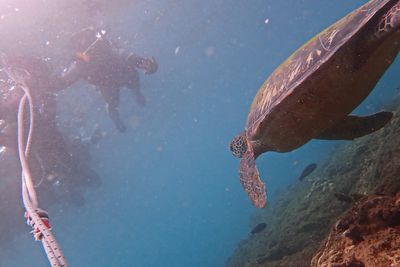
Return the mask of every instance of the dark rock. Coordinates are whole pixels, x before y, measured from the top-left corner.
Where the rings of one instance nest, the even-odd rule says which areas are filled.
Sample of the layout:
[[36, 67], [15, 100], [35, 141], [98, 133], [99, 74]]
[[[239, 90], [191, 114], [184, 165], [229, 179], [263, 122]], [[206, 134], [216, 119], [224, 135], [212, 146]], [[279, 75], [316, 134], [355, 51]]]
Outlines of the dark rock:
[[314, 257], [312, 263], [312, 267], [326, 266], [399, 266], [400, 257], [393, 257], [390, 255], [397, 255], [400, 244], [400, 205], [398, 205], [400, 198], [400, 193], [396, 196], [378, 196], [372, 195], [357, 203], [341, 217], [335, 227], [333, 227], [329, 236]]

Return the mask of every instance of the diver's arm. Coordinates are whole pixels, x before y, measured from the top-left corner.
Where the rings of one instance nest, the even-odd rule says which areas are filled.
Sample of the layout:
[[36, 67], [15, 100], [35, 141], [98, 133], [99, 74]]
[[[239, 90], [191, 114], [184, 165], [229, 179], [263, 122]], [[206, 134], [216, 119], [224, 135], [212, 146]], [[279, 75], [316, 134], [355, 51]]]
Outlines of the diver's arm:
[[56, 92], [60, 91], [70, 86], [81, 79], [85, 78], [85, 73], [84, 62], [77, 60], [75, 60], [68, 69], [64, 70], [62, 74], [57, 77], [56, 76], [53, 80], [53, 84]]

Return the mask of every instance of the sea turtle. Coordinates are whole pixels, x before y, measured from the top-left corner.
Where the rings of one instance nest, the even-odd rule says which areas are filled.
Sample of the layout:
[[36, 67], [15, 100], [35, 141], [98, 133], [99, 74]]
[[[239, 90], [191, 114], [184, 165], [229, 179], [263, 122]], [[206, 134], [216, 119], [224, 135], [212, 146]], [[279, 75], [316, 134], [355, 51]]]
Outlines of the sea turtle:
[[245, 131], [232, 140], [230, 148], [234, 156], [241, 158], [239, 171], [241, 184], [255, 206], [262, 209], [266, 204], [266, 192], [264, 183], [260, 180], [255, 161], [258, 156], [266, 151], [286, 152], [291, 151], [303, 145], [312, 139], [326, 139], [351, 140], [373, 132], [381, 128], [390, 121], [393, 115], [391, 112], [382, 112], [366, 117], [353, 116], [348, 114], [365, 99], [394, 60], [400, 51], [400, 0], [372, 0], [349, 14], [316, 36], [299, 49], [271, 74], [261, 87], [254, 99], [249, 111]]

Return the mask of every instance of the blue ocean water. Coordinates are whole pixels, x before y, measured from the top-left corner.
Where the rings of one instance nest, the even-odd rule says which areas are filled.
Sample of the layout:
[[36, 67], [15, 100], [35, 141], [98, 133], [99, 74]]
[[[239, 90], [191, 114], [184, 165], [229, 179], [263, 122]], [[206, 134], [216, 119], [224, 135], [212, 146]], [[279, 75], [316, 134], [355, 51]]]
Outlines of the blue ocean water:
[[[145, 108], [138, 107], [129, 91], [123, 91], [121, 99], [122, 119], [128, 123], [128, 131], [123, 134], [116, 132], [105, 111], [103, 101], [97, 93], [83, 84], [76, 86], [74, 91], [67, 92], [59, 97], [60, 111], [67, 121], [72, 115], [68, 109], [72, 103], [82, 106], [90, 105], [87, 111], [90, 125], [99, 122], [108, 135], [98, 146], [92, 149], [93, 167], [102, 177], [101, 187], [87, 189], [85, 206], [55, 205], [49, 210], [54, 232], [71, 266], [163, 266], [168, 267], [191, 266], [222, 266], [238, 244], [250, 231], [250, 218], [256, 211], [243, 191], [238, 178], [238, 160], [231, 155], [228, 148], [231, 138], [243, 130], [250, 104], [260, 85], [275, 68], [302, 44], [335, 21], [366, 1], [356, 0], [319, 1], [315, 0], [259, 1], [204, 0], [200, 1], [138, 1], [107, 16], [106, 20], [111, 29], [111, 38], [119, 39], [128, 49], [144, 56], [155, 56], [159, 63], [159, 71], [153, 76], [141, 76], [142, 89], [148, 101]], [[258, 167], [268, 189], [270, 201], [290, 184], [297, 183], [297, 176], [307, 164], [314, 162], [321, 163], [328, 158], [329, 152], [337, 142], [313, 141], [296, 151], [284, 154], [268, 153], [258, 158]], [[0, 266], [47, 266], [47, 261], [39, 243], [33, 241], [28, 232], [17, 239], [13, 252], [2, 253]], [[378, 111], [399, 92], [400, 80], [398, 73], [400, 68], [398, 59], [370, 96], [357, 110], [357, 114], [368, 114]]]

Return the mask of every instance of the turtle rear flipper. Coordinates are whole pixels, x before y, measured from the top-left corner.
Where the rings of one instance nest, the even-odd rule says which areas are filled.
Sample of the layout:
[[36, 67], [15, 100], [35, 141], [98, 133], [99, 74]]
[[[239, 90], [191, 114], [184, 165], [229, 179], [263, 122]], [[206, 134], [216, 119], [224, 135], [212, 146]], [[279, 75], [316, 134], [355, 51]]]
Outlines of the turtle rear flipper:
[[365, 117], [350, 115], [343, 120], [336, 124], [332, 127], [319, 134], [315, 139], [334, 140], [351, 140], [367, 135], [376, 131], [380, 129], [386, 125], [392, 118], [394, 114], [391, 112], [381, 112]]
[[265, 184], [260, 180], [259, 173], [257, 169], [255, 161], [254, 152], [249, 149], [243, 156], [240, 162], [240, 166], [239, 170], [240, 176], [240, 181], [245, 191], [249, 197], [254, 206], [261, 208], [265, 207], [266, 203], [266, 195]]

